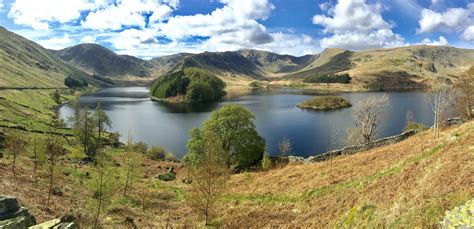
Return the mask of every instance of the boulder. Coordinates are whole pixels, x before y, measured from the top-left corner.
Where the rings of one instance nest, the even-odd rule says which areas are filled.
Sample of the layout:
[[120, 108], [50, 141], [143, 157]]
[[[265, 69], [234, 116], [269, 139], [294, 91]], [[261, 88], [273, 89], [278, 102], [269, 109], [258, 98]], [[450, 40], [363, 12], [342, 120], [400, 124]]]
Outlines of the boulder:
[[288, 163], [304, 163], [305, 161], [306, 160], [302, 157], [298, 156], [288, 156]]
[[7, 196], [0, 196], [0, 228], [7, 229], [25, 228], [37, 224], [34, 216], [30, 214], [26, 208], [20, 206], [17, 199], [15, 197]]
[[79, 228], [77, 224], [73, 223], [75, 218], [71, 216], [66, 216], [58, 219], [54, 219], [40, 224], [30, 227], [30, 229], [41, 229], [45, 228], [56, 229], [77, 229]]

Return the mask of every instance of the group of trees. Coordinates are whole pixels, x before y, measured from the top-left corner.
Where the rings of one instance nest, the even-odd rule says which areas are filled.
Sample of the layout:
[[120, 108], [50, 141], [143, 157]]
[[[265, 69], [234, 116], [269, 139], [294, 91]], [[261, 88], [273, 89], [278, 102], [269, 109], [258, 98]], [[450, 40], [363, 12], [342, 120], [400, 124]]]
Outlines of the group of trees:
[[73, 102], [73, 115], [68, 118], [82, 145], [84, 153], [90, 157], [94, 157], [98, 149], [100, 149], [105, 139], [103, 135], [106, 128], [111, 126], [111, 120], [107, 115], [102, 109], [99, 102], [94, 113], [90, 113], [87, 107], [81, 109], [77, 100]]
[[315, 75], [306, 77], [303, 81], [303, 82], [308, 83], [338, 83], [347, 84], [351, 83], [352, 78], [348, 75], [350, 74], [344, 73], [346, 74], [336, 75]]
[[150, 95], [158, 98], [165, 99], [171, 97], [182, 96], [186, 102], [198, 102], [218, 100], [226, 94], [224, 90], [225, 84], [222, 80], [209, 72], [198, 68], [186, 68], [186, 69], [169, 74], [159, 78], [153, 84], [150, 89]]

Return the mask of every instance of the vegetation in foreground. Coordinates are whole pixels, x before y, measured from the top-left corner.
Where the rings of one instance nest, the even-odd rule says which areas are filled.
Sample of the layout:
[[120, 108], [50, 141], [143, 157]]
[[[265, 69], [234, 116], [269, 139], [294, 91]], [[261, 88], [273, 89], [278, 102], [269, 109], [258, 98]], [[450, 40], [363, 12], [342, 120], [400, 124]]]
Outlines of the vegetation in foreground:
[[297, 105], [299, 108], [317, 110], [324, 110], [322, 111], [344, 108], [352, 106], [350, 102], [339, 96], [316, 96], [303, 102]]
[[198, 102], [211, 101], [221, 99], [226, 94], [224, 90], [225, 84], [223, 81], [211, 73], [201, 69], [195, 68], [186, 68], [186, 69], [168, 74], [161, 77], [154, 82], [150, 89], [150, 95], [155, 98], [169, 100], [167, 101]]

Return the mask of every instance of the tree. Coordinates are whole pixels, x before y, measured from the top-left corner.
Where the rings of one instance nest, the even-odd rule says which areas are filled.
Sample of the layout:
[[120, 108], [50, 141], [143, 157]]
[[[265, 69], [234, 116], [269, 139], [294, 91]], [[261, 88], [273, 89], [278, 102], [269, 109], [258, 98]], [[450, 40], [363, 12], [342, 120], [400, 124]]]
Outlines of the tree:
[[45, 153], [47, 160], [47, 164], [49, 181], [48, 196], [47, 203], [48, 205], [51, 198], [53, 187], [55, 179], [55, 175], [58, 165], [60, 162], [60, 157], [64, 155], [65, 155], [65, 151], [62, 146], [62, 142], [60, 138], [55, 136], [51, 136], [46, 139], [45, 149]]
[[141, 172], [140, 165], [142, 160], [141, 159], [140, 155], [134, 150], [132, 138], [130, 134], [128, 139], [125, 159], [124, 174], [124, 188], [123, 197], [125, 198], [127, 195], [127, 193], [133, 186], [134, 181], [139, 177], [140, 177]]
[[272, 167], [272, 162], [267, 152], [264, 152], [264, 153], [263, 157], [261, 161], [261, 165], [262, 169], [266, 170]]
[[94, 220], [93, 223], [93, 228], [98, 228], [100, 224], [100, 217], [102, 212], [106, 211], [108, 207], [112, 201], [116, 191], [116, 179], [118, 178], [113, 175], [117, 173], [110, 164], [110, 160], [105, 153], [101, 153], [97, 155], [92, 178], [89, 184], [89, 188], [90, 188], [92, 192], [92, 196], [90, 204], [90, 207], [92, 207]]
[[61, 98], [60, 94], [58, 90], [55, 90], [51, 96], [54, 101], [58, 104], [62, 103], [61, 102]]
[[19, 131], [13, 129], [8, 132], [5, 140], [6, 152], [10, 154], [13, 158], [12, 165], [12, 173], [14, 177], [15, 175], [15, 169], [16, 161], [19, 156], [26, 151], [27, 142], [23, 137]]
[[280, 154], [280, 161], [282, 161], [284, 157], [286, 157], [291, 150], [292, 150], [292, 146], [291, 141], [289, 138], [284, 137], [279, 143], [278, 146]]
[[42, 164], [44, 161], [45, 160], [44, 149], [43, 150], [41, 145], [40, 147], [40, 142], [38, 141], [38, 137], [35, 135], [33, 138], [31, 147], [31, 157], [33, 160], [33, 171], [35, 178], [35, 182], [37, 182], [37, 177], [38, 179], [37, 172], [38, 166]]
[[206, 141], [203, 137], [211, 133], [215, 133], [217, 139], [221, 142], [224, 156], [226, 163], [229, 167], [240, 169], [244, 169], [256, 164], [261, 160], [265, 149], [265, 140], [257, 133], [253, 114], [241, 105], [230, 104], [232, 105], [226, 105], [216, 111], [212, 112], [211, 116], [203, 125], [202, 129], [193, 129], [190, 133], [190, 139], [187, 146], [188, 150], [188, 159], [195, 159], [199, 157], [197, 154], [201, 153]]
[[352, 144], [365, 144], [369, 143], [374, 140], [377, 136], [378, 132], [378, 125], [384, 120], [385, 109], [388, 105], [388, 97], [384, 95], [378, 98], [373, 97], [366, 100], [357, 104], [354, 109], [352, 115], [354, 123], [354, 128], [349, 129], [348, 136], [348, 142]]
[[211, 132], [207, 132], [204, 138], [206, 142], [200, 155], [200, 160], [196, 161], [187, 161], [188, 173], [192, 180], [191, 189], [186, 196], [186, 200], [190, 207], [200, 214], [204, 216], [206, 225], [208, 225], [215, 213], [217, 203], [222, 194], [225, 189], [228, 178], [230, 173], [224, 155], [222, 144], [216, 134]]
[[112, 123], [108, 115], [102, 110], [100, 102], [99, 102], [96, 108], [94, 116], [95, 119], [98, 132], [98, 139], [97, 137], [99, 147], [101, 147], [101, 134], [106, 127], [108, 127], [110, 128]]
[[76, 131], [79, 138], [83, 146], [84, 152], [86, 155], [90, 156], [94, 156], [95, 154], [95, 138], [93, 132], [94, 131], [96, 122], [94, 122], [93, 118], [90, 113], [86, 106], [80, 113], [80, 114]]
[[77, 98], [76, 99], [72, 101], [73, 112], [73, 116], [68, 117], [68, 121], [71, 123], [73, 123], [73, 129], [77, 130], [80, 129], [81, 123], [80, 125], [81, 114], [81, 110], [79, 102]]
[[440, 82], [436, 82], [428, 91], [425, 98], [430, 105], [434, 115], [433, 133], [435, 134], [438, 139], [439, 136], [439, 128], [441, 116], [452, 103], [456, 97], [455, 92], [452, 87], [446, 84]]
[[474, 111], [474, 75], [470, 75], [466, 73], [466, 74], [461, 76], [458, 81], [458, 82], [455, 86], [455, 87], [459, 93], [459, 95], [456, 102], [456, 110], [459, 115], [464, 118], [468, 120], [474, 118], [473, 109]]

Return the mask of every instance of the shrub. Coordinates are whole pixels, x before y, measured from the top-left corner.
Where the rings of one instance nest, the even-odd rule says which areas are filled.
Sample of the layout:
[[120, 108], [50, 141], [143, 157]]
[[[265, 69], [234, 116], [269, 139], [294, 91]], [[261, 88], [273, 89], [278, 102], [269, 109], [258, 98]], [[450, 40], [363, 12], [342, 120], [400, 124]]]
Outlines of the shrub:
[[337, 75], [315, 75], [307, 77], [303, 80], [303, 82], [308, 83], [338, 83], [347, 84], [351, 83], [352, 78], [346, 73], [347, 74]]
[[147, 155], [150, 159], [157, 160], [165, 160], [166, 156], [166, 151], [162, 147], [158, 147], [152, 146], [154, 147], [150, 147], [147, 151]]
[[272, 163], [269, 156], [267, 152], [265, 152], [263, 158], [261, 162], [261, 165], [264, 170], [266, 170], [270, 168], [271, 168], [272, 164]]
[[176, 179], [176, 174], [174, 173], [164, 173], [166, 174], [162, 174], [158, 175], [158, 179], [160, 180], [167, 181], [172, 181]]
[[430, 128], [426, 126], [426, 125], [412, 121], [410, 121], [410, 123], [409, 121], [404, 129], [404, 131], [412, 130], [413, 129], [418, 133], [429, 129]]
[[168, 161], [175, 161], [177, 160], [175, 155], [171, 152], [167, 152], [165, 156], [165, 160]]
[[134, 146], [133, 146], [136, 152], [143, 153], [141, 154], [146, 154], [148, 149], [148, 145], [146, 143], [142, 142], [137, 142], [139, 143], [134, 144]]

